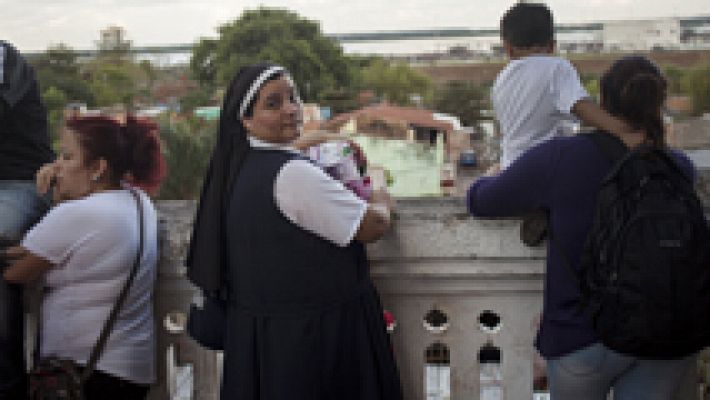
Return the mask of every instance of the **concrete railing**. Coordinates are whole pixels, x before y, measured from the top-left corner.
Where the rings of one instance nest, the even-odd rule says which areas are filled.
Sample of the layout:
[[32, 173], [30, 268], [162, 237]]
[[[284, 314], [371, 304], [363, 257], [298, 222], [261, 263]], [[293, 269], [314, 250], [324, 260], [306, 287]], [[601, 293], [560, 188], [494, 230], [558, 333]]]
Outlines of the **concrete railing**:
[[[372, 274], [381, 296], [384, 308], [392, 312], [398, 323], [391, 335], [406, 399], [426, 399], [425, 384], [440, 384], [443, 379], [452, 399], [479, 399], [481, 370], [478, 359], [480, 349], [487, 345], [499, 348], [501, 355], [499, 374], [493, 377], [494, 391], [499, 385], [506, 400], [532, 399], [535, 324], [542, 307], [544, 248], [527, 248], [519, 240], [519, 221], [510, 219], [494, 220], [474, 219], [467, 215], [462, 200], [453, 198], [398, 200], [393, 231], [368, 249]], [[187, 337], [182, 329], [185, 315], [195, 291], [185, 278], [183, 263], [196, 203], [187, 201], [162, 201], [157, 204], [161, 220], [161, 253], [156, 301], [156, 314], [160, 327], [158, 342], [159, 380], [151, 394], [156, 399], [166, 399], [177, 394], [184, 383], [176, 382], [177, 377], [193, 377], [193, 399], [217, 399], [219, 390], [221, 366], [220, 354], [202, 349]], [[692, 370], [678, 395], [678, 399], [697, 399], [699, 376]], [[447, 316], [447, 324], [427, 329], [424, 323], [425, 316], [435, 308]], [[446, 355], [427, 367], [427, 349], [436, 343], [437, 351], [448, 350]], [[479, 318], [484, 314], [499, 317], [499, 322], [482, 326]], [[708, 199], [706, 178], [704, 197]], [[491, 384], [490, 375], [486, 375], [487, 385]], [[186, 373], [186, 365], [192, 373]]]

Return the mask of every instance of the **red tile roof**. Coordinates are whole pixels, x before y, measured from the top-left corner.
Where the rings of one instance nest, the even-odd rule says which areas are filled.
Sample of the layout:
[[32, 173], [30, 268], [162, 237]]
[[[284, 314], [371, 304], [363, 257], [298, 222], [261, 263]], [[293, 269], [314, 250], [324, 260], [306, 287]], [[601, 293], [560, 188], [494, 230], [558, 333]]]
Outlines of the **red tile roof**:
[[450, 132], [454, 129], [451, 123], [434, 119], [432, 111], [415, 107], [408, 107], [398, 106], [386, 103], [380, 103], [347, 113], [337, 115], [327, 122], [327, 126], [331, 128], [341, 126], [353, 118], [370, 120], [377, 119], [394, 123], [403, 123], [420, 127], [425, 127]]

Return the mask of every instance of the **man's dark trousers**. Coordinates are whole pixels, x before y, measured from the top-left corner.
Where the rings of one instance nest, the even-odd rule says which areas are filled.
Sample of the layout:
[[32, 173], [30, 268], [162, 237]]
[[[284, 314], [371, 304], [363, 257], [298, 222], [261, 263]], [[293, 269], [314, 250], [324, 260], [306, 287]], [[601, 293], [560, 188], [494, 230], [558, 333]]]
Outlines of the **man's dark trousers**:
[[0, 349], [2, 353], [0, 357], [0, 400], [25, 399], [26, 382], [24, 348], [24, 330], [23, 295], [22, 286], [9, 284], [0, 278]]

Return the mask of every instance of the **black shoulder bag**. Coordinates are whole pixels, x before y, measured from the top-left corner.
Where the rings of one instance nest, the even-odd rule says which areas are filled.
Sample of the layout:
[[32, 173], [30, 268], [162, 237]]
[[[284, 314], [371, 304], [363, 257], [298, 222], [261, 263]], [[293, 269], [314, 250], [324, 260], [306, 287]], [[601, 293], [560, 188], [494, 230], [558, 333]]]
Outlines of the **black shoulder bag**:
[[46, 357], [40, 359], [29, 374], [29, 400], [83, 400], [83, 386], [92, 374], [105, 347], [119, 313], [127, 297], [131, 285], [139, 268], [144, 245], [144, 233], [143, 206], [139, 194], [133, 189], [129, 189], [137, 203], [139, 224], [139, 245], [137, 255], [128, 277], [102, 329], [99, 337], [91, 352], [87, 365], [83, 368], [73, 360], [61, 359], [54, 357]]

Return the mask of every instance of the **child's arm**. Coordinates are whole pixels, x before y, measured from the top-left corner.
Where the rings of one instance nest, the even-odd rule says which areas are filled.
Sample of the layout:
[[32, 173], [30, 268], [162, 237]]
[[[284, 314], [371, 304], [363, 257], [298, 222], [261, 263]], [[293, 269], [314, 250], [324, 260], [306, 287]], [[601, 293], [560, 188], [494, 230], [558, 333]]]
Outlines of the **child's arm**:
[[593, 127], [618, 135], [631, 132], [632, 130], [630, 126], [625, 122], [611, 115], [600, 107], [597, 103], [587, 98], [583, 98], [576, 102], [572, 108], [572, 113], [584, 123]]

